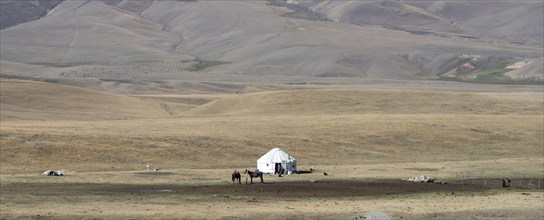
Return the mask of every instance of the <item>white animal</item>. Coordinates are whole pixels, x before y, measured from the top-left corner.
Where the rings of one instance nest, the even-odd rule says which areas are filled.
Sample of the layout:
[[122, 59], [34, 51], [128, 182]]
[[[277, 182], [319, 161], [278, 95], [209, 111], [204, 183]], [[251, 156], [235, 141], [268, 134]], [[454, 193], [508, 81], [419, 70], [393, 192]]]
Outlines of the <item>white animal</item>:
[[64, 171], [60, 170], [49, 170], [45, 171], [42, 175], [53, 176], [64, 176]]
[[407, 181], [414, 182], [431, 182], [429, 183], [435, 182], [435, 179], [432, 177], [426, 176], [422, 175], [424, 176], [419, 176], [413, 177], [408, 179]]
[[152, 168], [148, 165], [150, 164], [146, 164], [146, 170], [151, 171], [157, 171], [161, 169], [158, 168]]

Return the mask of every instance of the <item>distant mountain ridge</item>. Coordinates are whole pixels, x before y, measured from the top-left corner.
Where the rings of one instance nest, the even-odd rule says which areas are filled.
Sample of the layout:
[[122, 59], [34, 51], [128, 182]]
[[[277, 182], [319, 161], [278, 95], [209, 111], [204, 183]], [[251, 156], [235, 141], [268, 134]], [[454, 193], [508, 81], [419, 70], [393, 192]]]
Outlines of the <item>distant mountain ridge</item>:
[[0, 30], [1, 30], [23, 23], [38, 19], [43, 16], [48, 12], [59, 4], [65, 0], [2, 0], [0, 3]]
[[[457, 33], [465, 33], [476, 36], [484, 36], [521, 43], [544, 45], [543, 28], [528, 28], [543, 26], [544, 22], [543, 14], [544, 6], [541, 1], [527, 0], [514, 2], [506, 1], [501, 2], [491, 1], [478, 2], [478, 6], [471, 2], [439, 1], [420, 1], [416, 0], [398, 1], [387, 0], [383, 1], [338, 1], [324, 0], [320, 1], [310, 0], [268, 0], [269, 4], [286, 6], [294, 10], [298, 8], [321, 18], [360, 25], [378, 25], [390, 28], [427, 30]], [[2, 16], [0, 30], [40, 18], [64, 0], [2, 0]], [[154, 1], [148, 0], [103, 0], [105, 4], [111, 5], [130, 12], [139, 13], [152, 5]], [[483, 22], [489, 22], [490, 18], [496, 22], [492, 25], [484, 25]], [[189, 2], [198, 0], [179, 0]], [[521, 15], [519, 11], [527, 12]], [[489, 15], [494, 12], [494, 16]]]
[[[132, 72], [126, 76], [91, 72], [68, 74], [62, 69], [85, 65], [94, 66], [169, 68], [178, 70], [181, 75], [186, 71], [243, 76], [298, 76], [321, 77], [353, 77], [391, 79], [439, 79], [491, 83], [532, 83], [544, 80], [544, 74], [534, 61], [542, 58], [543, 22], [541, 18], [544, 1], [497, 2], [484, 4], [450, 1], [421, 2], [417, 1], [196, 1], [118, 1], [65, 1], [53, 9], [47, 16], [0, 31], [0, 50], [4, 63], [19, 63], [61, 68], [56, 72], [47, 73], [52, 77], [83, 76], [91, 78], [140, 79], [149, 71]], [[523, 74], [504, 74], [522, 67], [511, 68], [515, 63], [532, 64], [522, 68]], [[154, 72], [155, 77], [165, 78], [165, 74]], [[177, 76], [169, 73], [170, 79], [175, 80]], [[494, 19], [488, 19], [493, 15], [501, 15]]]
[[519, 43], [528, 44], [544, 45], [544, 4], [540, 1], [529, 0], [513, 1], [431, 1], [411, 0], [395, 1], [391, 0], [379, 1], [345, 1], [327, 0], [319, 1], [297, 0], [275, 0], [308, 7], [311, 10], [324, 14], [333, 21], [362, 25], [377, 25], [385, 27], [406, 30], [414, 30], [453, 33], [471, 35], [477, 37], [486, 37], [494, 39], [506, 40]]

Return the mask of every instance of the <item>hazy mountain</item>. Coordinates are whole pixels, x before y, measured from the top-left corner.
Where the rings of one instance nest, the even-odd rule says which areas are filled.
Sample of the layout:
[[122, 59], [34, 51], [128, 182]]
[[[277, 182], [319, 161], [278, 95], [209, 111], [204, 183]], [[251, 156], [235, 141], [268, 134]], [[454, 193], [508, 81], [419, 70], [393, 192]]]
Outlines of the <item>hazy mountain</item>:
[[[40, 19], [15, 26], [1, 31], [0, 51], [4, 74], [22, 74], [13, 67], [14, 62], [49, 67], [67, 67], [31, 75], [46, 75], [52, 77], [74, 77], [112, 79], [178, 79], [191, 72], [238, 76], [280, 76], [351, 77], [397, 79], [442, 79], [482, 82], [505, 82], [512, 81], [529, 82], [542, 80], [544, 74], [537, 65], [524, 67], [525, 74], [516, 74], [512, 77], [506, 73], [543, 57], [542, 46], [542, 10], [544, 3], [540, 1], [523, 1], [463, 2], [451, 1], [439, 2], [415, 1], [230, 1], [64, 1]], [[124, 75], [110, 70], [90, 71], [97, 66], [113, 67], [128, 66], [141, 68]], [[171, 68], [165, 72], [159, 68]]]
[[446, 17], [455, 23], [452, 23], [464, 32], [472, 35], [506, 40], [518, 43], [544, 45], [544, 5], [542, 1], [527, 0], [511, 1], [481, 1], [476, 4], [469, 1], [420, 1], [412, 0], [407, 3], [420, 7], [440, 16]]
[[462, 34], [478, 37], [487, 37], [521, 43], [544, 45], [544, 4], [540, 1], [531, 0], [509, 1], [426, 1], [416, 0], [394, 1], [347, 1], [325, 0], [320, 1], [304, 0], [288, 0], [287, 3], [307, 7], [312, 11], [322, 14], [329, 19], [334, 21], [359, 25], [377, 25], [390, 28], [412, 31], [433, 32], [442, 32]]
[[0, 3], [0, 30], [22, 23], [38, 19], [43, 16], [47, 14], [50, 10], [63, 1], [64, 0], [2, 0]]

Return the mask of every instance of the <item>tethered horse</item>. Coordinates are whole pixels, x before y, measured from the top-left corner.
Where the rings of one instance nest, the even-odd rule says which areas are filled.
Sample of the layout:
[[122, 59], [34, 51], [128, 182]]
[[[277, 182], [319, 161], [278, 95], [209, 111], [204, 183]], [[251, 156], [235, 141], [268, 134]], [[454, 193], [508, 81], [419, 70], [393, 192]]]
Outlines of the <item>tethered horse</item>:
[[232, 174], [232, 179], [233, 183], [236, 183], [236, 180], [238, 180], [238, 183], [241, 184], [241, 175], [236, 169]]
[[[255, 178], [259, 177], [261, 181], [262, 184], [263, 182], [263, 172], [258, 171], [252, 172], [254, 171], [249, 171], [246, 169], [244, 173], [244, 174], [248, 174], [248, 176], [249, 176], [251, 180], [251, 185], [252, 183], [252, 179]], [[247, 183], [247, 177], [246, 179], [246, 185]]]

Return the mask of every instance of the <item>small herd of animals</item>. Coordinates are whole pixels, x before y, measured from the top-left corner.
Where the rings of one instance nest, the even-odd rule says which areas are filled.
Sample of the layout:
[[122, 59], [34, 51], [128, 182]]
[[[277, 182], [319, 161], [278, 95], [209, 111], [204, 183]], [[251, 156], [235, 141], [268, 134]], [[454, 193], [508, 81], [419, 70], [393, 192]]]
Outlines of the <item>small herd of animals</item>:
[[[254, 171], [250, 171], [246, 169], [243, 174], [247, 174], [250, 179], [250, 183], [252, 184], [253, 182], [253, 178], [260, 178], [262, 184], [263, 182], [263, 172], [257, 171], [259, 170]], [[240, 185], [241, 183], [241, 175], [239, 171], [235, 170], [232, 174], [232, 179], [233, 183], [236, 183], [236, 180]], [[246, 179], [246, 185], [247, 183], [247, 177]]]
[[[263, 172], [257, 171], [259, 170], [254, 171], [250, 171], [246, 169], [243, 174], [247, 174], [250, 179], [250, 184], [254, 183], [253, 182], [253, 178], [260, 178], [261, 183], [265, 183], [263, 181]], [[238, 184], [241, 184], [241, 174], [238, 170], [234, 170], [234, 171], [232, 174], [232, 182], [234, 183], [238, 182]], [[326, 172], [322, 173], [326, 176], [328, 175]], [[312, 172], [315, 170], [311, 169], [310, 168], [310, 172]], [[246, 176], [246, 185], [247, 183], [248, 178]], [[280, 176], [278, 177], [281, 177], [281, 173]]]
[[[260, 178], [261, 183], [264, 183], [263, 178], [263, 172], [257, 170], [255, 171], [250, 171], [246, 169], [243, 174], [247, 174], [250, 179], [250, 184], [253, 184], [253, 178]], [[64, 171], [56, 170], [48, 170], [43, 173], [43, 175], [50, 176], [62, 176], [64, 175]], [[234, 183], [238, 182], [238, 184], [241, 184], [241, 174], [238, 170], [234, 170], [232, 174], [232, 182]], [[150, 169], [148, 164], [147, 167], [148, 172], [150, 170], [157, 171], [160, 169], [156, 168]], [[310, 173], [311, 172], [315, 171], [312, 169], [310, 169]], [[247, 183], [248, 178], [246, 176], [246, 185]], [[329, 175], [326, 173], [324, 173], [324, 175]], [[281, 173], [280, 176], [281, 178]]]

